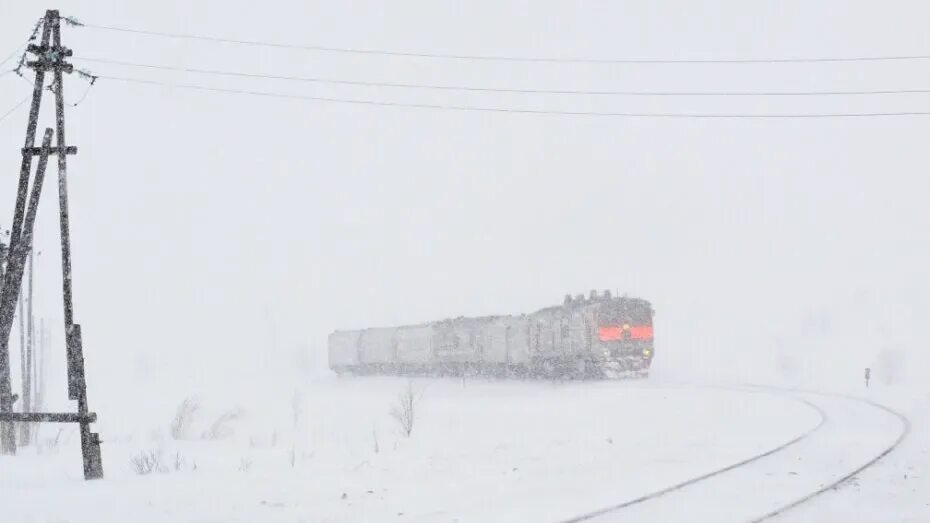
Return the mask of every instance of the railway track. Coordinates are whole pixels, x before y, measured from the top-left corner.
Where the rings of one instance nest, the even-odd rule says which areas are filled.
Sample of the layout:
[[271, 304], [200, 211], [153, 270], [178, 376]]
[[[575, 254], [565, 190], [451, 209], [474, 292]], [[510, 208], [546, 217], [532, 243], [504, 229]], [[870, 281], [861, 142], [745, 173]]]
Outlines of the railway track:
[[[718, 514], [711, 521], [729, 520], [756, 523], [770, 521], [840, 486], [851, 478], [877, 463], [896, 448], [910, 433], [910, 421], [897, 411], [865, 399], [850, 396], [812, 391], [750, 385], [722, 388], [746, 392], [787, 394], [818, 412], [821, 420], [813, 427], [793, 439], [766, 451], [723, 467], [665, 488], [610, 506], [564, 520], [564, 523], [621, 520], [649, 521], [645, 507], [656, 506], [661, 498], [664, 506], [677, 505], [676, 498], [681, 496], [680, 503], [704, 503], [708, 497], [700, 494], [701, 489], [715, 494], [720, 491], [719, 486], [732, 475], [732, 482], [749, 484], [773, 475], [763, 468], [752, 473], [753, 468], [772, 461], [780, 454], [784, 454], [805, 444], [810, 444], [815, 436], [823, 436], [824, 428], [829, 426], [830, 416], [822, 406], [800, 396], [813, 396], [817, 398], [829, 398], [865, 405], [895, 418], [901, 423], [902, 429], [890, 444], [884, 444], [879, 451], [871, 453], [864, 462], [838, 477], [819, 484], [815, 490], [809, 490], [755, 512], [763, 515], [738, 514], [739, 510], [731, 512], [716, 505]], [[655, 521], [672, 521], [674, 517], [667, 514]], [[690, 514], [686, 521], [705, 520]], [[734, 499], [727, 499], [721, 496], [732, 505]], [[709, 484], [716, 482], [718, 489]]]
[[[751, 521], [751, 523], [758, 523], [772, 520], [814, 499], [819, 496], [839, 487], [844, 483], [874, 465], [897, 448], [911, 432], [911, 424], [909, 419], [899, 412], [884, 405], [866, 399], [843, 395], [835, 395], [837, 396], [862, 402], [888, 413], [898, 419], [902, 425], [902, 430], [893, 442], [876, 455], [857, 468], [838, 479], [818, 489], [768, 513]], [[811, 391], [804, 391], [810, 394], [825, 394]]]

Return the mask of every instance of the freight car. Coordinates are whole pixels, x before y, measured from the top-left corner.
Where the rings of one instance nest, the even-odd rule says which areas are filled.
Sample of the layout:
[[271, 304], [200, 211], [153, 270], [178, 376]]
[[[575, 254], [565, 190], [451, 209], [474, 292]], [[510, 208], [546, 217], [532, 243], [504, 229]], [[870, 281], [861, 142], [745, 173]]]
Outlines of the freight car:
[[590, 377], [647, 376], [654, 356], [653, 309], [649, 301], [628, 297], [612, 297], [609, 291], [599, 294], [592, 290], [589, 296], [566, 296], [561, 306], [550, 307], [525, 315], [458, 318], [417, 325], [333, 332], [328, 338], [329, 366], [335, 373], [405, 375], [464, 375], [570, 377], [577, 378]]

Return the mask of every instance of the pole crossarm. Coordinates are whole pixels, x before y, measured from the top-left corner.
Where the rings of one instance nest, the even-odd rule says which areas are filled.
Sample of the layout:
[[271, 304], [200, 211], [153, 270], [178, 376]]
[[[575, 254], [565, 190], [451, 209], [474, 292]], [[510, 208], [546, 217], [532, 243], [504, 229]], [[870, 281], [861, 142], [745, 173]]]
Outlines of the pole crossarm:
[[[62, 147], [49, 147], [45, 149], [41, 147], [29, 147], [22, 149], [22, 154], [25, 155], [37, 156], [41, 155], [46, 150], [48, 155], [57, 155], [61, 153]], [[68, 146], [64, 148], [65, 150], [65, 154], [72, 155], [77, 154], [78, 150], [76, 146]]]
[[38, 70], [51, 71], [61, 71], [68, 74], [72, 73], [74, 69], [72, 64], [63, 62], [49, 62], [45, 60], [39, 60], [35, 61], [27, 61], [26, 65], [31, 68]]
[[69, 63], [65, 62], [65, 58], [73, 55], [73, 51], [66, 47], [58, 45], [49, 45], [44, 43], [40, 45], [31, 44], [27, 47], [27, 51], [37, 56], [36, 60], [27, 61], [26, 65], [30, 68], [37, 70], [48, 71], [61, 71], [69, 74], [73, 72], [73, 65]]
[[49, 61], [53, 61], [58, 60], [64, 57], [69, 57], [73, 55], [73, 51], [67, 47], [50, 45], [39, 45], [31, 44], [26, 47], [28, 51]]
[[32, 423], [37, 422], [64, 423], [96, 423], [98, 414], [91, 412], [85, 414], [77, 413], [49, 413], [27, 412], [25, 413], [17, 412], [11, 413], [0, 413], [0, 421], [7, 422], [17, 422], [21, 423], [26, 422]]

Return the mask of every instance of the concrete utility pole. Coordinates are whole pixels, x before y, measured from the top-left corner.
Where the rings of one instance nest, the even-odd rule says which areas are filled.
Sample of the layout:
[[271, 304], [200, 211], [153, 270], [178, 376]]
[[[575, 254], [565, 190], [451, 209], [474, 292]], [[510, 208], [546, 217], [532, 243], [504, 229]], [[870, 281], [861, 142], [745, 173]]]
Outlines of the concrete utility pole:
[[[68, 422], [79, 423], [85, 479], [94, 479], [103, 477], [99, 435], [90, 431], [90, 424], [96, 421], [96, 415], [88, 410], [81, 329], [73, 320], [70, 232], [67, 187], [67, 155], [78, 153], [76, 147], [65, 145], [64, 88], [63, 75], [73, 73], [73, 66], [65, 61], [73, 52], [61, 44], [61, 18], [57, 10], [48, 10], [42, 21], [41, 45], [28, 45], [27, 51], [36, 57], [25, 65], [35, 71], [35, 83], [24, 148], [6, 271], [0, 296], [0, 454], [16, 454], [16, 442], [12, 422]], [[69, 399], [77, 401], [77, 413], [41, 413], [33, 412], [13, 413], [13, 399], [10, 383], [9, 340], [16, 303], [19, 297], [26, 258], [31, 251], [34, 222], [49, 155], [57, 155], [58, 167], [59, 210], [62, 254], [63, 292]], [[46, 129], [41, 147], [34, 147], [46, 72], [52, 72], [53, 80], [49, 88], [55, 94], [56, 130]], [[26, 198], [29, 191], [32, 159], [38, 155], [38, 162], [27, 209]], [[57, 134], [57, 147], [51, 147], [52, 136]]]
[[[18, 400], [21, 412], [28, 412], [29, 410], [26, 404], [27, 391], [26, 386], [26, 375], [27, 371], [26, 364], [26, 354], [25, 311], [24, 297], [21, 292], [19, 297], [17, 307], [18, 311], [17, 313], [19, 320], [19, 338], [20, 360], [21, 391]], [[20, 443], [24, 442], [23, 435], [23, 427], [27, 424], [20, 424]]]
[[[33, 343], [33, 362], [32, 387], [33, 391], [32, 406], [37, 411], [42, 411], [46, 405], [44, 400], [46, 388], [45, 380], [47, 372], [45, 367], [46, 357], [46, 349], [49, 345], [48, 338], [48, 334], [45, 324], [44, 318], [40, 318], [38, 331]], [[35, 425], [31, 430], [31, 436], [33, 444], [38, 444], [38, 440], [40, 425]]]
[[[34, 267], [34, 249], [30, 248], [27, 260], [28, 279], [27, 280], [26, 293], [20, 297], [19, 315], [21, 354], [21, 382], [22, 390], [20, 398], [21, 412], [33, 412], [35, 407], [34, 402], [35, 395], [34, 364], [34, 330], [33, 315], [34, 279], [33, 275]], [[33, 424], [23, 422], [20, 426], [20, 444], [25, 446], [32, 442], [31, 436]]]

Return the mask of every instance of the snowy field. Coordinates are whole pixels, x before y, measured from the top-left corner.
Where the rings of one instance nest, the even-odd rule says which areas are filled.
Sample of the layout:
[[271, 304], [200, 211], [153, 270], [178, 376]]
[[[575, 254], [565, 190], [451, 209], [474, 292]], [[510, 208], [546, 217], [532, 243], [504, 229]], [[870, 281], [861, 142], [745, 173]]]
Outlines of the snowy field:
[[[921, 523], [930, 521], [930, 415], [927, 360], [918, 350], [895, 367], [872, 363], [876, 350], [891, 343], [879, 332], [843, 336], [861, 322], [836, 314], [836, 333], [785, 340], [795, 359], [778, 372], [754, 373], [731, 357], [732, 368], [670, 369], [672, 346], [649, 380], [571, 382], [377, 378], [335, 378], [317, 361], [308, 368], [226, 357], [223, 368], [196, 365], [178, 366], [166, 357], [142, 361], [134, 373], [104, 373], [91, 390], [91, 405], [99, 412], [106, 480], [83, 482], [75, 430], [43, 426], [39, 448], [25, 447], [17, 458], [0, 458], [0, 501], [5, 521], [32, 523], [126, 522], [323, 522], [414, 521], [427, 522], [562, 521], [621, 504], [761, 454], [820, 426], [811, 436], [769, 457], [619, 512], [606, 512], [596, 521], [681, 521], [746, 522], [829, 485], [867, 462], [899, 436], [902, 427], [895, 417], [853, 399], [748, 387], [749, 382], [846, 393], [891, 406], [911, 419], [912, 431], [896, 451], [841, 486], [772, 520], [791, 522]], [[418, 395], [412, 434], [405, 438], [390, 413], [409, 384]], [[160, 456], [160, 465], [151, 474], [138, 474], [132, 461], [146, 455]], [[860, 375], [862, 362], [873, 365], [877, 377], [866, 390]], [[176, 423], [179, 408], [186, 400], [196, 406], [183, 424]], [[920, 347], [916, 331], [899, 345]], [[71, 408], [64, 400], [54, 407]]]
[[[170, 436], [174, 409], [165, 407], [152, 424], [136, 421], [103, 426], [107, 479], [86, 485], [81, 479], [75, 433], [65, 432], [58, 447], [48, 443], [38, 456], [29, 448], [17, 459], [4, 458], [5, 473], [0, 479], [0, 500], [16, 522], [154, 521], [558, 521], [643, 495], [778, 446], [819, 423], [816, 410], [787, 396], [768, 393], [643, 382], [562, 383], [469, 381], [421, 379], [411, 382], [419, 396], [412, 435], [404, 438], [389, 411], [408, 381], [388, 378], [317, 379], [261, 415], [261, 404], [210, 404], [204, 398], [180, 441]], [[162, 456], [163, 471], [141, 476], [133, 470], [132, 457], [150, 449]], [[229, 411], [236, 414], [217, 430], [215, 420]], [[44, 441], [56, 435], [46, 428]]]
[[921, 523], [930, 521], [930, 436], [930, 390], [925, 386], [914, 388], [883, 387], [879, 385], [867, 394], [869, 398], [882, 404], [892, 406], [911, 421], [911, 431], [898, 448], [873, 466], [852, 478], [839, 489], [821, 497], [814, 503], [807, 504], [777, 521], [794, 521], [802, 523], [819, 523], [825, 521], [853, 521], [859, 523]]
[[[595, 9], [573, 2], [300, 2], [296, 0], [116, 2], [61, 0], [63, 52], [20, 54], [45, 6], [0, 0], [0, 164], [8, 170], [0, 195], [0, 243], [16, 237], [17, 179], [31, 113], [39, 132], [56, 125], [54, 94], [67, 116], [68, 176], [63, 185], [53, 157], [37, 211], [29, 306], [19, 307], [10, 342], [11, 387], [27, 404], [28, 325], [34, 322], [43, 412], [75, 412], [67, 387], [63, 276], [74, 277], [74, 320], [80, 324], [90, 409], [99, 415], [105, 480], [83, 481], [77, 430], [71, 426], [42, 425], [36, 442], [0, 459], [0, 523], [634, 522], [639, 523], [930, 523], [930, 231], [927, 78], [929, 2], [718, 2], [604, 2]], [[418, 324], [450, 318], [525, 314], [592, 290], [646, 298], [656, 309], [654, 359], [649, 380], [573, 382], [336, 377], [328, 370], [326, 337], [335, 330]], [[76, 73], [37, 86], [43, 105], [29, 111], [33, 66]], [[59, 204], [67, 199], [73, 264], [62, 270]], [[393, 416], [405, 391], [416, 394], [410, 432]], [[785, 513], [778, 510], [823, 490]], [[881, 461], [870, 462], [904, 436]]]
[[[595, 519], [595, 521], [730, 522], [748, 522], [767, 515], [774, 515], [782, 509], [839, 480], [845, 472], [854, 470], [882, 452], [897, 438], [903, 427], [892, 415], [859, 400], [831, 395], [792, 393], [795, 397], [802, 398], [819, 411], [824, 422], [801, 440], [779, 452], [668, 494]], [[797, 516], [788, 510], [779, 519], [793, 522]], [[825, 518], [824, 512], [815, 517]]]

